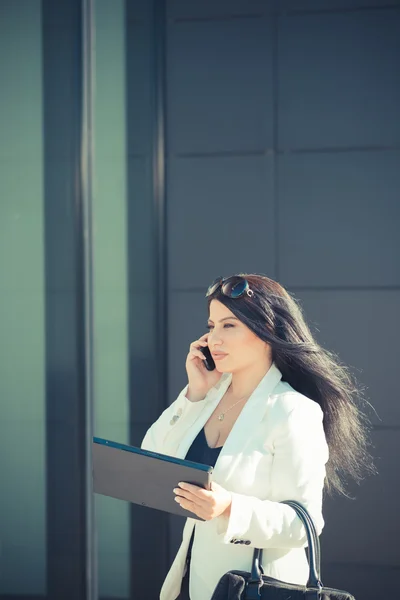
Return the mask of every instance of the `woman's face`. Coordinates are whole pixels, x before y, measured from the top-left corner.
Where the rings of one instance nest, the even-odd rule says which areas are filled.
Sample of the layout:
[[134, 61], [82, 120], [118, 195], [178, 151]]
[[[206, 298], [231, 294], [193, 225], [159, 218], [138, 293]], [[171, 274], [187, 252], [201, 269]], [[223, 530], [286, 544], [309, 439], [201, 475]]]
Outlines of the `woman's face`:
[[210, 304], [210, 312], [208, 321], [209, 329], [208, 345], [213, 356], [218, 371], [223, 373], [226, 372], [232, 373], [246, 368], [250, 366], [254, 367], [255, 363], [270, 361], [270, 349], [269, 345], [258, 337], [223, 304], [217, 300], [212, 300]]

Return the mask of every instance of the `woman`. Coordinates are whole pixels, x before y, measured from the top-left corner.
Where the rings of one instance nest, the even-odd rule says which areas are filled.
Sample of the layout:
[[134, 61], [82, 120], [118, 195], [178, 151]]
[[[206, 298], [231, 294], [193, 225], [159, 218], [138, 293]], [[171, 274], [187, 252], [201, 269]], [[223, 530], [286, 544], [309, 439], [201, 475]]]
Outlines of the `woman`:
[[[346, 369], [337, 362], [332, 354], [320, 347], [313, 338], [293, 297], [280, 285], [267, 277], [253, 274], [219, 278], [208, 288], [209, 332], [192, 343], [186, 361], [188, 383], [175, 401], [148, 430], [142, 444], [143, 448], [214, 465], [212, 490], [208, 491], [182, 482], [172, 492], [180, 506], [203, 519], [187, 518], [181, 545], [162, 587], [160, 600], [209, 600], [221, 576], [231, 569], [250, 571], [254, 547], [263, 548], [263, 565], [265, 574], [290, 582], [303, 584], [307, 581], [308, 567], [304, 549], [306, 543], [305, 530], [292, 508], [280, 502], [288, 499], [300, 501], [311, 513], [319, 534], [324, 526], [322, 511], [323, 490], [345, 492], [342, 477], [348, 474], [359, 480], [370, 463], [366, 447], [366, 429], [363, 416], [354, 403], [355, 388]], [[209, 347], [216, 366], [212, 372], [206, 369], [201, 348]]]

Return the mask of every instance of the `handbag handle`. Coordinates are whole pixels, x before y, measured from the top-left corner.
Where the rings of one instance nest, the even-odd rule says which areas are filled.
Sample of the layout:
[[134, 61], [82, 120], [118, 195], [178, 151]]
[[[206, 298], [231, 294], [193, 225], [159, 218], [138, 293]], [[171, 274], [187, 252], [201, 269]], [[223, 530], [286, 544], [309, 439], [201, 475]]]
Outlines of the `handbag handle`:
[[[320, 577], [320, 544], [315, 525], [310, 515], [304, 506], [293, 500], [283, 501], [282, 504], [286, 504], [295, 510], [305, 529], [307, 538], [309, 554], [309, 576], [306, 587], [318, 599], [319, 593], [323, 586]], [[256, 548], [254, 550], [251, 574], [246, 592], [246, 598], [249, 600], [256, 600], [261, 597], [260, 590], [262, 586], [262, 576], [263, 572], [262, 563], [262, 549]]]
[[[287, 503], [290, 507], [294, 503], [299, 511], [301, 510], [304, 516], [307, 520], [312, 533], [312, 538], [316, 541], [314, 551], [315, 549], [315, 570], [317, 575], [320, 580], [321, 578], [321, 558], [320, 545], [318, 536], [314, 521], [309, 513], [304, 506], [299, 503], [295, 501], [288, 501], [282, 503]], [[293, 506], [294, 510], [297, 509]]]

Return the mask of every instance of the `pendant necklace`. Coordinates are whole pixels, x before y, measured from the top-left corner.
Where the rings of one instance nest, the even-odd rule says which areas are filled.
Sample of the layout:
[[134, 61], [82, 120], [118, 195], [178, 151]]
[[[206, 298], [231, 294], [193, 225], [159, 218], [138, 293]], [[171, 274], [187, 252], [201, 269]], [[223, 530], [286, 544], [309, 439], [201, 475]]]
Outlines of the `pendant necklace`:
[[240, 399], [225, 411], [218, 415], [218, 419], [219, 421], [223, 421], [226, 413], [230, 411], [233, 407], [237, 405], [237, 404], [247, 398], [246, 397], [245, 395], [244, 397]]

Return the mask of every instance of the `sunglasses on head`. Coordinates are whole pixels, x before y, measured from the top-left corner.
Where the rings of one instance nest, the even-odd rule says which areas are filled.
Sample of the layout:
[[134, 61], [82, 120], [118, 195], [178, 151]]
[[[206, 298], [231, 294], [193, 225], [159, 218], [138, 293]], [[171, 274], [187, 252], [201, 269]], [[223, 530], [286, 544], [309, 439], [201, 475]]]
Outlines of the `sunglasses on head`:
[[213, 294], [221, 287], [221, 292], [226, 296], [235, 299], [241, 297], [246, 294], [250, 297], [254, 296], [254, 292], [250, 289], [248, 281], [244, 277], [238, 276], [231, 276], [227, 278], [219, 277], [208, 287], [206, 294], [206, 298]]

